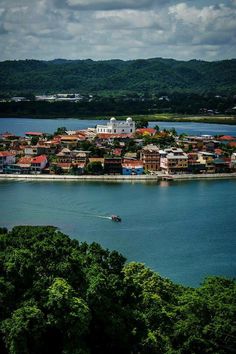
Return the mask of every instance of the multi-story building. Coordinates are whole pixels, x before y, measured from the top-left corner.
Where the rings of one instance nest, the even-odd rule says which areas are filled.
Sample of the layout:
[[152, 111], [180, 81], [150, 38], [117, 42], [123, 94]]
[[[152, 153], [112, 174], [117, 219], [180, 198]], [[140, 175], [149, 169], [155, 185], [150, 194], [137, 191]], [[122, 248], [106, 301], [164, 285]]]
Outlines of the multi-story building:
[[106, 134], [133, 134], [135, 131], [135, 122], [133, 122], [132, 118], [129, 117], [125, 120], [127, 121], [117, 121], [114, 117], [110, 119], [109, 123], [106, 124], [108, 125], [97, 125], [97, 126], [96, 130], [97, 134], [105, 133]]
[[170, 149], [160, 150], [160, 166], [162, 171], [169, 174], [182, 173], [187, 171], [188, 167], [188, 156], [186, 153], [185, 154], [181, 148], [168, 148]]
[[107, 174], [121, 174], [122, 172], [122, 159], [119, 157], [105, 157], [104, 160], [104, 173]]
[[143, 163], [143, 166], [145, 171], [156, 171], [160, 170], [160, 157], [159, 150], [158, 146], [151, 144], [150, 144], [146, 146], [142, 148], [142, 149], [140, 152], [140, 159]]
[[207, 152], [203, 151], [199, 152], [198, 153], [198, 159], [199, 163], [203, 164], [205, 165], [205, 169], [206, 173], [215, 173], [215, 166], [214, 162], [215, 158], [216, 157], [214, 153]]
[[15, 162], [15, 154], [11, 152], [7, 151], [0, 151], [0, 172], [3, 172], [4, 168], [8, 165], [16, 163]]

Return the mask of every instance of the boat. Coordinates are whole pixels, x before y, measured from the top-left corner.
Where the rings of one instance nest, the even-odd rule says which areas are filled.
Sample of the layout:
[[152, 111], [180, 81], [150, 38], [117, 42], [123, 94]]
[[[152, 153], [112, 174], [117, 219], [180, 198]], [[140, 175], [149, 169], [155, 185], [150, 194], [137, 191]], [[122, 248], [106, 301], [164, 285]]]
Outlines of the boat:
[[121, 222], [121, 217], [120, 217], [117, 215], [111, 215], [111, 220], [117, 222]]

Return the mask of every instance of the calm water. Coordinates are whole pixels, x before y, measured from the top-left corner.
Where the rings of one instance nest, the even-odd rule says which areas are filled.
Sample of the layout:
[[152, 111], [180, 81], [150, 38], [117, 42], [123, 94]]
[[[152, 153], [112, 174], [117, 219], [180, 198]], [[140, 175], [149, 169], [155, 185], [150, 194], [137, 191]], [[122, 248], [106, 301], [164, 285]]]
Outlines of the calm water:
[[[49, 133], [55, 132], [58, 127], [66, 126], [65, 127], [70, 130], [85, 129], [88, 127], [94, 127], [98, 124], [106, 124], [106, 121], [100, 120], [94, 120], [64, 119], [42, 119], [44, 120], [37, 119], [15, 118], [0, 118], [0, 134], [7, 131], [19, 135], [23, 135], [27, 131], [41, 131]], [[232, 135], [236, 136], [236, 126], [225, 125], [217, 124], [195, 123], [187, 122], [183, 123], [179, 122], [174, 123], [172, 122], [150, 122], [149, 126], [153, 128], [157, 123], [161, 130], [165, 128], [168, 129], [174, 127], [179, 134], [185, 132], [189, 134], [196, 135], [206, 134], [215, 135]]]
[[[0, 197], [1, 203], [0, 224], [9, 227], [21, 224], [42, 224], [57, 225], [66, 233], [80, 240], [95, 241], [110, 249], [116, 249], [123, 253], [129, 260], [141, 261], [164, 276], [168, 277], [177, 282], [190, 285], [198, 285], [206, 275], [215, 275], [236, 276], [236, 229], [235, 202], [236, 180], [223, 180], [221, 181], [195, 181], [174, 183], [162, 182], [158, 184], [52, 182], [0, 182]], [[115, 223], [106, 218], [113, 213], [122, 216], [122, 223]]]

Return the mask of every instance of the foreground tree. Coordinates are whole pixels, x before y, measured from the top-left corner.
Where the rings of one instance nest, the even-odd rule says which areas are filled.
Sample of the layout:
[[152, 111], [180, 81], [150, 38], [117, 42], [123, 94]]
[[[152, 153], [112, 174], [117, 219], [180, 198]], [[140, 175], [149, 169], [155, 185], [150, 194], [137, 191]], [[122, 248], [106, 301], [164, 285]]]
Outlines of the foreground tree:
[[236, 307], [235, 299], [236, 285], [233, 280], [217, 277], [208, 278], [201, 287], [194, 289], [177, 285], [138, 263], [125, 263], [125, 258], [116, 251], [109, 252], [94, 242], [90, 245], [69, 238], [54, 227], [49, 226], [41, 227], [20, 226], [8, 231], [4, 228], [0, 228], [0, 354], [7, 354], [117, 354], [190, 354], [217, 354], [234, 353], [236, 336], [235, 329]]

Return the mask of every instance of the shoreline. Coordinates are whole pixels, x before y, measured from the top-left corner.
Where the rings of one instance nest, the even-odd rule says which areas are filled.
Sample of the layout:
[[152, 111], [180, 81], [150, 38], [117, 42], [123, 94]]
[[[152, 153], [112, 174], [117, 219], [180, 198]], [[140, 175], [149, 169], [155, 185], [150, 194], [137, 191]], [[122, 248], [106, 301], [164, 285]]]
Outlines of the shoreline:
[[[236, 117], [234, 116], [228, 117], [230, 116], [219, 116], [215, 117], [209, 116], [187, 115], [177, 115], [173, 117], [165, 117], [164, 119], [160, 113], [160, 116], [156, 115], [133, 114], [133, 120], [137, 121], [141, 119], [144, 119], [150, 123], [160, 122], [160, 123], [164, 122], [173, 123], [183, 123], [216, 124], [234, 126], [236, 125]], [[76, 116], [70, 116], [60, 117], [62, 116], [39, 115], [35, 116], [29, 115], [21, 116], [23, 115], [8, 116], [4, 115], [3, 117], [0, 113], [0, 119], [29, 119], [42, 120], [46, 119], [55, 120], [66, 119], [64, 120], [71, 119], [84, 121], [82, 120], [109, 120], [110, 116], [106, 115], [102, 116], [97, 116], [91, 115], [78, 117]], [[120, 120], [125, 120], [127, 116], [123, 116], [116, 115], [116, 118]]]
[[206, 174], [182, 174], [168, 175], [164, 174], [154, 175], [125, 176], [121, 175], [100, 175], [96, 176], [92, 175], [82, 175], [78, 176], [72, 175], [30, 175], [0, 174], [0, 180], [25, 181], [62, 181], [66, 182], [70, 181], [79, 182], [153, 182], [166, 181], [170, 182], [174, 181], [193, 180], [198, 180], [221, 179], [232, 179], [236, 178], [236, 172], [232, 173]]

